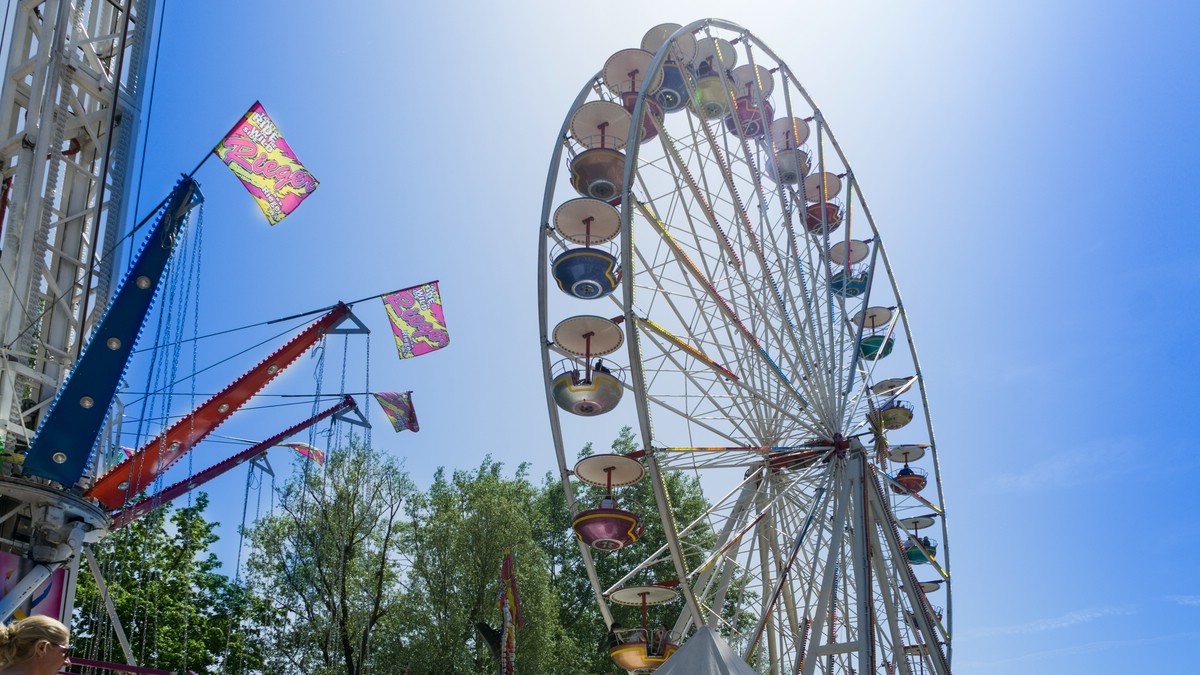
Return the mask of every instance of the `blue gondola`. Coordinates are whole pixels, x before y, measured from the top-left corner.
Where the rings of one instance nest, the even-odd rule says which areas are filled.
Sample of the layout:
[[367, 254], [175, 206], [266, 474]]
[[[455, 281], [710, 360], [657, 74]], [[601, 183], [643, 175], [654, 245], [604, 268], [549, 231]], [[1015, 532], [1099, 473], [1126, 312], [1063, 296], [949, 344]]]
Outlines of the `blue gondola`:
[[555, 258], [552, 264], [552, 273], [560, 289], [567, 294], [580, 299], [597, 299], [608, 295], [616, 289], [620, 281], [620, 272], [615, 256], [605, 251], [593, 248], [577, 248], [568, 250]]

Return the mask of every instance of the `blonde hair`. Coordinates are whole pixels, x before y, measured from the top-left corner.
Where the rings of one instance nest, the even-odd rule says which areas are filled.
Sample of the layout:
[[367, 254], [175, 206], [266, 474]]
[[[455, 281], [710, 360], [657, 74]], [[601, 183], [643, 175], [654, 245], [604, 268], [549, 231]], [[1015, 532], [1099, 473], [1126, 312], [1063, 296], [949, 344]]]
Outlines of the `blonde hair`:
[[66, 645], [69, 639], [69, 632], [65, 625], [53, 618], [42, 616], [32, 616], [0, 627], [0, 669], [27, 661], [33, 657], [36, 645], [43, 640], [55, 645]]

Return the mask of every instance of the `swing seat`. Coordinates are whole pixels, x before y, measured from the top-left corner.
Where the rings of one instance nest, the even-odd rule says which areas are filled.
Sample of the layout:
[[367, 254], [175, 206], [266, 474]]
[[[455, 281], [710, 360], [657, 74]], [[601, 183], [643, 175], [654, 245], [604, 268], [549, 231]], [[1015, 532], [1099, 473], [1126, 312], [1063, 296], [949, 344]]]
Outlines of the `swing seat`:
[[806, 209], [806, 227], [810, 234], [817, 235], [823, 234], [822, 223], [822, 212], [824, 212], [824, 226], [830, 234], [840, 226], [841, 213], [840, 206], [834, 203], [827, 202], [823, 204], [811, 204]]
[[834, 274], [830, 282], [830, 288], [834, 293], [844, 297], [856, 297], [862, 294], [866, 290], [869, 280], [869, 275], [866, 270], [856, 272], [852, 271], [849, 275], [844, 271]]
[[897, 430], [905, 426], [912, 421], [914, 414], [914, 410], [911, 404], [901, 401], [895, 401], [880, 409], [879, 414], [883, 427], [889, 430]]
[[[643, 130], [638, 142], [644, 143], [657, 136], [658, 130], [652, 117], [661, 121], [664, 115], [662, 107], [655, 97], [650, 96], [646, 98], [646, 109], [643, 118]], [[624, 107], [632, 113], [636, 104], [638, 92], [629, 92], [622, 95]]]
[[[666, 112], [676, 112], [686, 107], [689, 100], [688, 89], [683, 68], [675, 61], [669, 60], [664, 63], [662, 71], [663, 75], [663, 81], [654, 97]], [[686, 76], [690, 79], [690, 73]]]
[[730, 93], [718, 74], [710, 73], [699, 78], [696, 82], [693, 99], [693, 108], [699, 117], [703, 119], [715, 119], [724, 117], [729, 107]]
[[908, 469], [906, 473], [903, 469], [894, 479], [896, 484], [891, 485], [894, 492], [901, 494], [906, 494], [919, 492], [925, 488], [927, 484], [927, 477], [924, 471], [918, 470]]
[[636, 542], [643, 531], [641, 520], [638, 516], [630, 512], [615, 508], [598, 508], [580, 512], [574, 520], [572, 527], [581, 541], [594, 549], [606, 551], [618, 550]]
[[644, 640], [616, 645], [610, 648], [610, 656], [615, 664], [621, 669], [641, 675], [652, 672], [659, 667], [678, 650], [678, 644], [667, 642], [662, 655], [651, 655], [647, 653], [648, 645]]
[[579, 370], [569, 370], [560, 374], [553, 380], [552, 387], [553, 396], [559, 407], [568, 412], [582, 416], [597, 416], [610, 411], [616, 407], [621, 400], [624, 390], [623, 382], [617, 378], [621, 371], [607, 373], [594, 370], [590, 381], [582, 377]]
[[572, 297], [583, 299], [594, 299], [601, 298], [613, 292], [619, 284], [620, 274], [615, 256], [605, 251], [591, 248], [578, 248], [569, 250], [556, 257], [552, 264], [552, 274], [560, 289]]
[[873, 361], [888, 356], [891, 352], [894, 346], [894, 338], [877, 335], [874, 335], [863, 338], [861, 342], [859, 350], [861, 358]]
[[725, 126], [728, 131], [735, 136], [750, 139], [755, 139], [763, 136], [773, 118], [773, 108], [768, 101], [756, 102], [752, 96], [743, 96], [736, 99], [734, 108], [725, 120]]
[[905, 543], [904, 548], [907, 559], [913, 564], [928, 564], [937, 552], [937, 542], [933, 541], [925, 547], [928, 552], [928, 555], [918, 547], [914, 542], [910, 541]]
[[793, 149], [784, 149], [775, 154], [773, 162], [769, 159], [766, 163], [766, 172], [769, 177], [777, 182], [793, 184], [798, 183], [802, 177], [806, 176], [809, 170], [810, 159], [806, 152]]
[[619, 198], [623, 185], [623, 175], [625, 156], [622, 152], [611, 148], [598, 147], [583, 151], [570, 161], [571, 184], [581, 195], [605, 201]]

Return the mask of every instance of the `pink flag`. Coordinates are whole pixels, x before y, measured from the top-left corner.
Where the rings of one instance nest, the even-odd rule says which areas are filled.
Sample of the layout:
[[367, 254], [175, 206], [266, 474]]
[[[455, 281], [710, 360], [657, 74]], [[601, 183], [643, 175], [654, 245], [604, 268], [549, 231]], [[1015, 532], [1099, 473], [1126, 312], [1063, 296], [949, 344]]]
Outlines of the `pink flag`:
[[301, 455], [306, 457], [322, 465], [325, 463], [325, 455], [323, 451], [309, 444], [300, 442], [279, 443], [280, 447], [288, 447], [293, 449]]
[[449, 344], [449, 338], [444, 319], [441, 299], [437, 280], [428, 283], [381, 296], [390, 319], [400, 359], [404, 359], [422, 355], [443, 348]]
[[406, 429], [416, 432], [420, 430], [411, 398], [411, 391], [404, 392], [384, 392], [372, 393], [393, 426], [396, 432], [400, 432]]
[[319, 183], [300, 162], [260, 103], [256, 102], [213, 151], [240, 180], [256, 201], [272, 225], [276, 224], [297, 208], [299, 204], [317, 188]]

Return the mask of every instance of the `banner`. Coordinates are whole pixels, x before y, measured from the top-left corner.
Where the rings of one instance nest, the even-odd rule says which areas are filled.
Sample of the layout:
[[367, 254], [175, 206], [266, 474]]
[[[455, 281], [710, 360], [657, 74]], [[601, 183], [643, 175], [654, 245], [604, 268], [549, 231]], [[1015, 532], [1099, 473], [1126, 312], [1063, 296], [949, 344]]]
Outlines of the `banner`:
[[510, 550], [506, 550], [502, 565], [501, 576], [502, 584], [501, 595], [497, 602], [501, 607], [508, 606], [512, 611], [514, 621], [517, 627], [524, 627], [524, 620], [521, 609], [521, 604], [517, 588], [514, 558]]
[[239, 179], [258, 203], [271, 225], [277, 224], [298, 207], [301, 202], [316, 190], [319, 184], [300, 162], [260, 103], [256, 102], [213, 151]]
[[[14, 610], [12, 618], [20, 620], [28, 616], [41, 615], [61, 620], [66, 578], [66, 568], [60, 567], [54, 571], [46, 581], [42, 582], [29, 598]], [[7, 596], [26, 575], [30, 574], [35, 564], [32, 560], [6, 552], [0, 551], [0, 597]]]
[[381, 296], [390, 320], [400, 358], [404, 359], [419, 356], [443, 348], [449, 344], [449, 336], [446, 328], [437, 280], [428, 283]]
[[306, 457], [315, 462], [323, 465], [325, 462], [325, 455], [323, 451], [309, 444], [301, 442], [291, 442], [279, 444], [280, 447], [287, 447], [293, 449], [301, 455]]
[[404, 392], [384, 392], [372, 393], [397, 433], [406, 429], [418, 432], [419, 426], [411, 398], [412, 391]]

